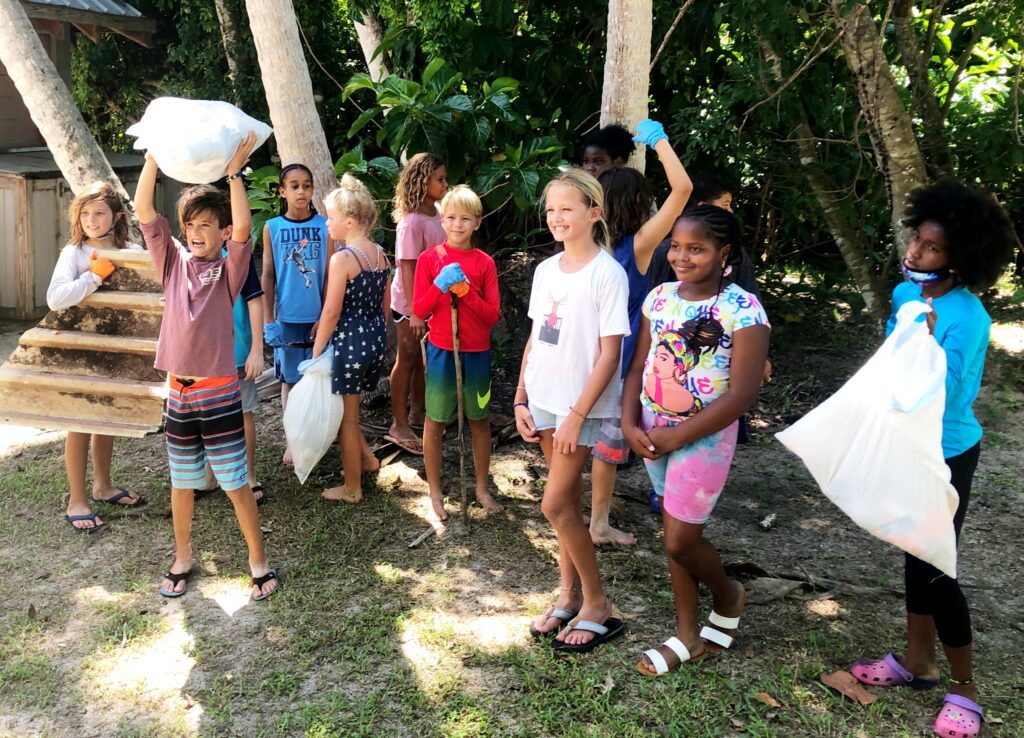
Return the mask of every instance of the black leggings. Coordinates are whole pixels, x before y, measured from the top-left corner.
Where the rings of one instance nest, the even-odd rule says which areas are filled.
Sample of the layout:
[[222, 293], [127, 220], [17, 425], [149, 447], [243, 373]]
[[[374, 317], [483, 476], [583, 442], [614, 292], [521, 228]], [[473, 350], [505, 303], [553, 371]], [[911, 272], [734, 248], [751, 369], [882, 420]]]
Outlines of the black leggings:
[[[905, 558], [905, 577], [906, 605], [908, 613], [918, 615], [929, 615], [933, 617], [939, 639], [943, 645], [956, 648], [970, 645], [972, 641], [971, 622], [969, 608], [958, 581], [943, 574], [933, 566], [906, 553]], [[968, 506], [973, 477], [980, 455], [980, 442], [960, 455], [945, 459], [951, 473], [951, 483], [958, 493], [959, 504], [954, 517], [954, 526], [958, 543]]]

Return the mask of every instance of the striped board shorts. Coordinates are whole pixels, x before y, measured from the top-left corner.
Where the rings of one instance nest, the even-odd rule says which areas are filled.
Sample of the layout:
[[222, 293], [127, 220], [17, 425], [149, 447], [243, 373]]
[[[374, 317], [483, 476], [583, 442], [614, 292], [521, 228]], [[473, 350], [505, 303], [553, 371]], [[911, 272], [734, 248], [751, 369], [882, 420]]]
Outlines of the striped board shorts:
[[221, 489], [230, 492], [244, 487], [248, 481], [240, 385], [237, 376], [212, 377], [195, 380], [184, 380], [171, 375], [169, 379], [169, 392], [166, 415], [166, 438], [172, 489], [202, 489], [205, 476], [205, 465], [208, 460]]

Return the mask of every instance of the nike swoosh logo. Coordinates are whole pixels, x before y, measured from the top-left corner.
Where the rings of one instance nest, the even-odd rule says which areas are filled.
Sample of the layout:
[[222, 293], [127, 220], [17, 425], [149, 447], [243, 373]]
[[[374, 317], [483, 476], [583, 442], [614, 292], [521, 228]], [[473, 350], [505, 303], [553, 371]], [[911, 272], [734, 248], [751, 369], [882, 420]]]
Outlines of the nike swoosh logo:
[[491, 388], [489, 387], [487, 392], [483, 396], [477, 391], [477, 399], [479, 409], [484, 409], [488, 404], [490, 400], [491, 396]]

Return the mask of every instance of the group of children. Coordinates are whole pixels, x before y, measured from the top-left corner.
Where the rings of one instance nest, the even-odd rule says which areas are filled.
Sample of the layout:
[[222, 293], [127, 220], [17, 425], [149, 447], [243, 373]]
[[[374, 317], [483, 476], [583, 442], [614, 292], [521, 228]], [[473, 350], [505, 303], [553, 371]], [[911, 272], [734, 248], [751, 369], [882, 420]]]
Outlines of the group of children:
[[[743, 585], [729, 577], [703, 530], [724, 487], [744, 416], [771, 368], [767, 360], [770, 329], [726, 189], [711, 182], [697, 193], [660, 123], [646, 119], [631, 133], [613, 125], [588, 140], [583, 169], [568, 169], [552, 180], [542, 194], [546, 225], [562, 250], [536, 266], [529, 302], [531, 333], [524, 349], [512, 411], [523, 440], [539, 444], [549, 467], [541, 509], [556, 531], [559, 549], [559, 592], [551, 607], [533, 621], [529, 631], [562, 652], [588, 652], [625, 632], [602, 585], [594, 543], [635, 541], [607, 523], [616, 469], [632, 453], [643, 458], [660, 505], [676, 612], [675, 633], [637, 662], [639, 672], [657, 677], [733, 644], [747, 597]], [[265, 227], [262, 286], [252, 265], [249, 209], [241, 172], [254, 143], [251, 135], [241, 142], [226, 171], [230, 196], [208, 185], [188, 189], [178, 203], [181, 244], [152, 205], [158, 164], [148, 156], [136, 193], [136, 214], [165, 293], [165, 309], [155, 366], [170, 377], [166, 424], [176, 556], [159, 589], [167, 598], [183, 595], [193, 565], [190, 531], [194, 501], [215, 484], [229, 496], [248, 546], [253, 599], [265, 599], [282, 586], [263, 549], [257, 505], [266, 499], [254, 480], [252, 411], [257, 401], [253, 379], [262, 371], [263, 343], [273, 346], [283, 405], [304, 360], [332, 351], [332, 389], [345, 403], [340, 439], [344, 484], [323, 492], [324, 498], [354, 503], [362, 498], [361, 476], [380, 467], [359, 427], [359, 394], [375, 388], [386, 357], [387, 319], [395, 323], [399, 350], [390, 376], [394, 420], [387, 437], [409, 452], [423, 453], [433, 514], [446, 520], [441, 470], [442, 432], [457, 413], [456, 350], [461, 362], [463, 410], [472, 430], [477, 502], [490, 511], [501, 508], [488, 492], [491, 331], [500, 317], [500, 293], [494, 260], [472, 244], [484, 213], [480, 198], [463, 184], [449, 190], [444, 163], [429, 153], [411, 158], [396, 190], [394, 214], [398, 227], [394, 267], [373, 237], [378, 207], [363, 183], [348, 175], [325, 198], [326, 218], [313, 210], [313, 175], [301, 164], [286, 166], [281, 175], [282, 213]], [[1012, 255], [1015, 236], [1004, 210], [990, 197], [954, 181], [912, 192], [906, 222], [915, 232], [902, 268], [908, 281], [894, 291], [894, 309], [907, 300], [927, 300], [935, 311], [929, 324], [949, 359], [943, 445], [961, 501], [955, 524], [960, 533], [982, 435], [971, 408], [979, 387], [990, 321], [974, 292], [990, 287]], [[942, 736], [974, 736], [982, 713], [973, 684], [970, 618], [960, 585], [907, 556], [908, 654], [854, 665], [852, 674], [869, 685], [929, 687], [938, 679], [933, 642], [937, 634], [950, 661], [954, 685], [935, 726]], [[52, 309], [68, 308], [96, 289], [114, 268], [96, 249], [128, 248], [126, 213], [112, 189], [98, 186], [78, 195], [71, 208], [72, 240], [60, 257], [47, 298]], [[88, 435], [68, 433], [66, 460], [71, 495], [66, 518], [77, 530], [94, 531], [106, 525], [89, 509], [84, 483]], [[94, 501], [131, 506], [144, 505], [144, 498], [114, 487], [109, 478], [112, 438], [93, 435]], [[665, 170], [671, 192], [657, 208], [641, 174], [625, 166], [635, 142], [654, 150]], [[593, 459], [593, 506], [589, 528], [582, 514], [583, 469]], [[703, 626], [699, 619], [698, 582], [712, 593], [712, 612]]]

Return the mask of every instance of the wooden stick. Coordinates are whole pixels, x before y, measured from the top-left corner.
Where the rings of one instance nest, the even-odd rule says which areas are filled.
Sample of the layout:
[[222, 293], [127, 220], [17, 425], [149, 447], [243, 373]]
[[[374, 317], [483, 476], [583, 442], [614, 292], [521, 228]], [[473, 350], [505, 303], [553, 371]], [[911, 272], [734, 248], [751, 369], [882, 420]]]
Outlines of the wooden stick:
[[464, 414], [463, 379], [459, 345], [457, 296], [450, 292], [454, 359], [456, 380], [458, 424], [459, 468], [463, 523], [469, 528], [469, 507], [465, 476]]
[[438, 532], [444, 525], [438, 524], [430, 527], [417, 536], [408, 546], [409, 549], [416, 547], [432, 535]]

